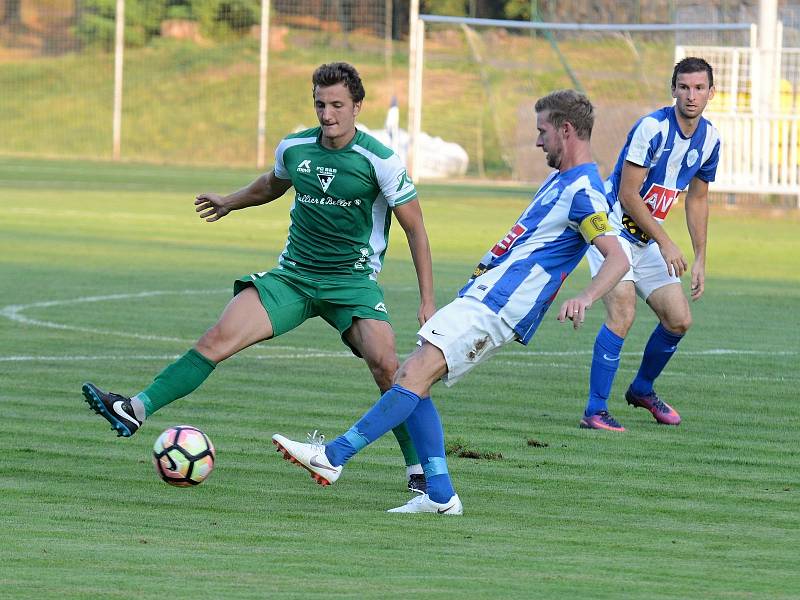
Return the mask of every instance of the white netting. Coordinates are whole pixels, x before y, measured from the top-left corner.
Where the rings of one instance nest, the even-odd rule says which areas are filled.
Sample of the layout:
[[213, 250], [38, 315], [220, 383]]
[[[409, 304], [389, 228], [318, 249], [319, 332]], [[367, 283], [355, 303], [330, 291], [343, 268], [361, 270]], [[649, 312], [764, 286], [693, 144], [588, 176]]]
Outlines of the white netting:
[[[535, 31], [492, 26], [426, 23], [424, 58], [421, 129], [429, 134], [455, 142], [465, 148], [469, 157], [468, 176], [540, 181], [548, 169], [535, 145], [536, 134], [534, 105], [537, 98], [559, 88], [576, 88], [588, 94], [596, 108], [593, 150], [602, 171], [608, 173], [613, 167], [626, 135], [636, 119], [649, 112], [672, 103], [670, 86], [675, 57], [675, 39], [691, 32], [582, 31]], [[720, 32], [716, 37], [735, 47], [749, 45], [749, 30]]]

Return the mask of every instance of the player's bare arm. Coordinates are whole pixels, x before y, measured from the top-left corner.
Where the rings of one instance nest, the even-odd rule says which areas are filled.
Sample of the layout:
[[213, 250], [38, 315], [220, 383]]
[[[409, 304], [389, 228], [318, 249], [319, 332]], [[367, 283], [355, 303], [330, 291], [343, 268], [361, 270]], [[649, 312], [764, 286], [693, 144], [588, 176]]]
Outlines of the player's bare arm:
[[658, 243], [660, 251], [670, 274], [679, 277], [687, 270], [687, 262], [680, 249], [671, 239], [661, 225], [654, 219], [640, 195], [640, 191], [649, 169], [626, 161], [622, 170], [619, 198], [624, 210], [647, 235]]
[[620, 244], [617, 235], [602, 235], [594, 238], [592, 242], [605, 258], [603, 265], [587, 287], [576, 296], [565, 301], [562, 305], [557, 318], [560, 322], [564, 322], [568, 319], [572, 321], [575, 330], [583, 324], [585, 317], [585, 313], [593, 304], [597, 300], [613, 289], [630, 267], [628, 259]]
[[428, 236], [424, 224], [421, 208], [418, 200], [416, 199], [392, 209], [406, 235], [414, 266], [416, 271], [420, 296], [420, 306], [418, 312], [418, 319], [421, 326], [436, 312], [433, 286], [432, 263]]
[[281, 179], [275, 176], [274, 171], [270, 171], [269, 173], [262, 175], [245, 187], [231, 194], [225, 196], [214, 193], [202, 193], [196, 197], [195, 206], [199, 216], [209, 222], [217, 221], [233, 211], [253, 206], [263, 205], [280, 197], [292, 186], [291, 180]]
[[694, 302], [704, 294], [705, 267], [708, 217], [708, 183], [696, 177], [690, 182], [685, 204], [686, 219], [695, 257], [691, 271], [691, 297]]

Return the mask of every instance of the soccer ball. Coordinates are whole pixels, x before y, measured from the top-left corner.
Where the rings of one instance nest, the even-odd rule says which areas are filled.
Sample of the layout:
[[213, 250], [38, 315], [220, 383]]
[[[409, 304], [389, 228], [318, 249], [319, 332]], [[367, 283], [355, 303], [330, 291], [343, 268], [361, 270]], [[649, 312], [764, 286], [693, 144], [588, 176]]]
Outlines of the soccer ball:
[[164, 431], [155, 442], [153, 449], [153, 463], [160, 478], [170, 485], [182, 487], [198, 485], [206, 479], [212, 470], [215, 462], [215, 449], [209, 438], [197, 428], [187, 425], [181, 425], [172, 427]]

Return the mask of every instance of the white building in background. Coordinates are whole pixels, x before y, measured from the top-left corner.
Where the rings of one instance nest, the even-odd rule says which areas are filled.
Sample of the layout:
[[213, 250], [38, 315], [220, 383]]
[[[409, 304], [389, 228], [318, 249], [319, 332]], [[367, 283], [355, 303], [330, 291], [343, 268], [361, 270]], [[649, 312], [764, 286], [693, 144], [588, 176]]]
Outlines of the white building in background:
[[[415, 179], [439, 179], [451, 177], [460, 177], [466, 174], [469, 162], [469, 158], [465, 149], [457, 143], [446, 141], [439, 137], [433, 137], [421, 131], [417, 140], [416, 150], [419, 154]], [[359, 129], [366, 131], [395, 152], [407, 164], [409, 140], [409, 136], [407, 131], [399, 127], [400, 114], [396, 98], [392, 97], [392, 104], [388, 110], [383, 129], [377, 130], [371, 130], [362, 124], [358, 125]]]
[[675, 62], [687, 56], [699, 56], [708, 61], [714, 69], [716, 95], [706, 110], [705, 116], [719, 129], [722, 139], [720, 159], [716, 180], [710, 189], [717, 192], [790, 195], [796, 197], [796, 206], [800, 209], [800, 48], [783, 48], [783, 24], [777, 20], [776, 0], [761, 0], [759, 25], [751, 27], [750, 43], [748, 47], [700, 46], [676, 46]]

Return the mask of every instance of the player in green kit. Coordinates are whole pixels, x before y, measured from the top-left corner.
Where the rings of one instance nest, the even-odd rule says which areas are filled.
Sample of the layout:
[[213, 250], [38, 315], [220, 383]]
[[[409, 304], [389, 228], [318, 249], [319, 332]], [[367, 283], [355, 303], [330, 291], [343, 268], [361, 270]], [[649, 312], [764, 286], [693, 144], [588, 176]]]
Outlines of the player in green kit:
[[[416, 190], [397, 154], [354, 126], [366, 94], [357, 70], [347, 63], [322, 64], [312, 76], [314, 102], [320, 126], [284, 137], [276, 149], [274, 169], [237, 192], [224, 196], [210, 192], [198, 195], [195, 204], [200, 217], [213, 223], [232, 211], [268, 203], [295, 187], [295, 197], [291, 206], [288, 238], [276, 269], [239, 278], [234, 284], [234, 296], [218, 320], [186, 354], [164, 369], [145, 390], [131, 397], [105, 392], [90, 382], [81, 387], [89, 406], [109, 421], [120, 436], [129, 437], [137, 431], [147, 416], [198, 388], [219, 362], [254, 344], [283, 334], [318, 315], [338, 330], [344, 343], [365, 360], [381, 393], [389, 389], [398, 366], [394, 337], [382, 291], [376, 281], [387, 247], [391, 217], [395, 216], [406, 235], [416, 272], [421, 300], [417, 318], [422, 325], [435, 311], [430, 249]], [[403, 452], [411, 491], [425, 493], [424, 474], [404, 423], [394, 431]]]

